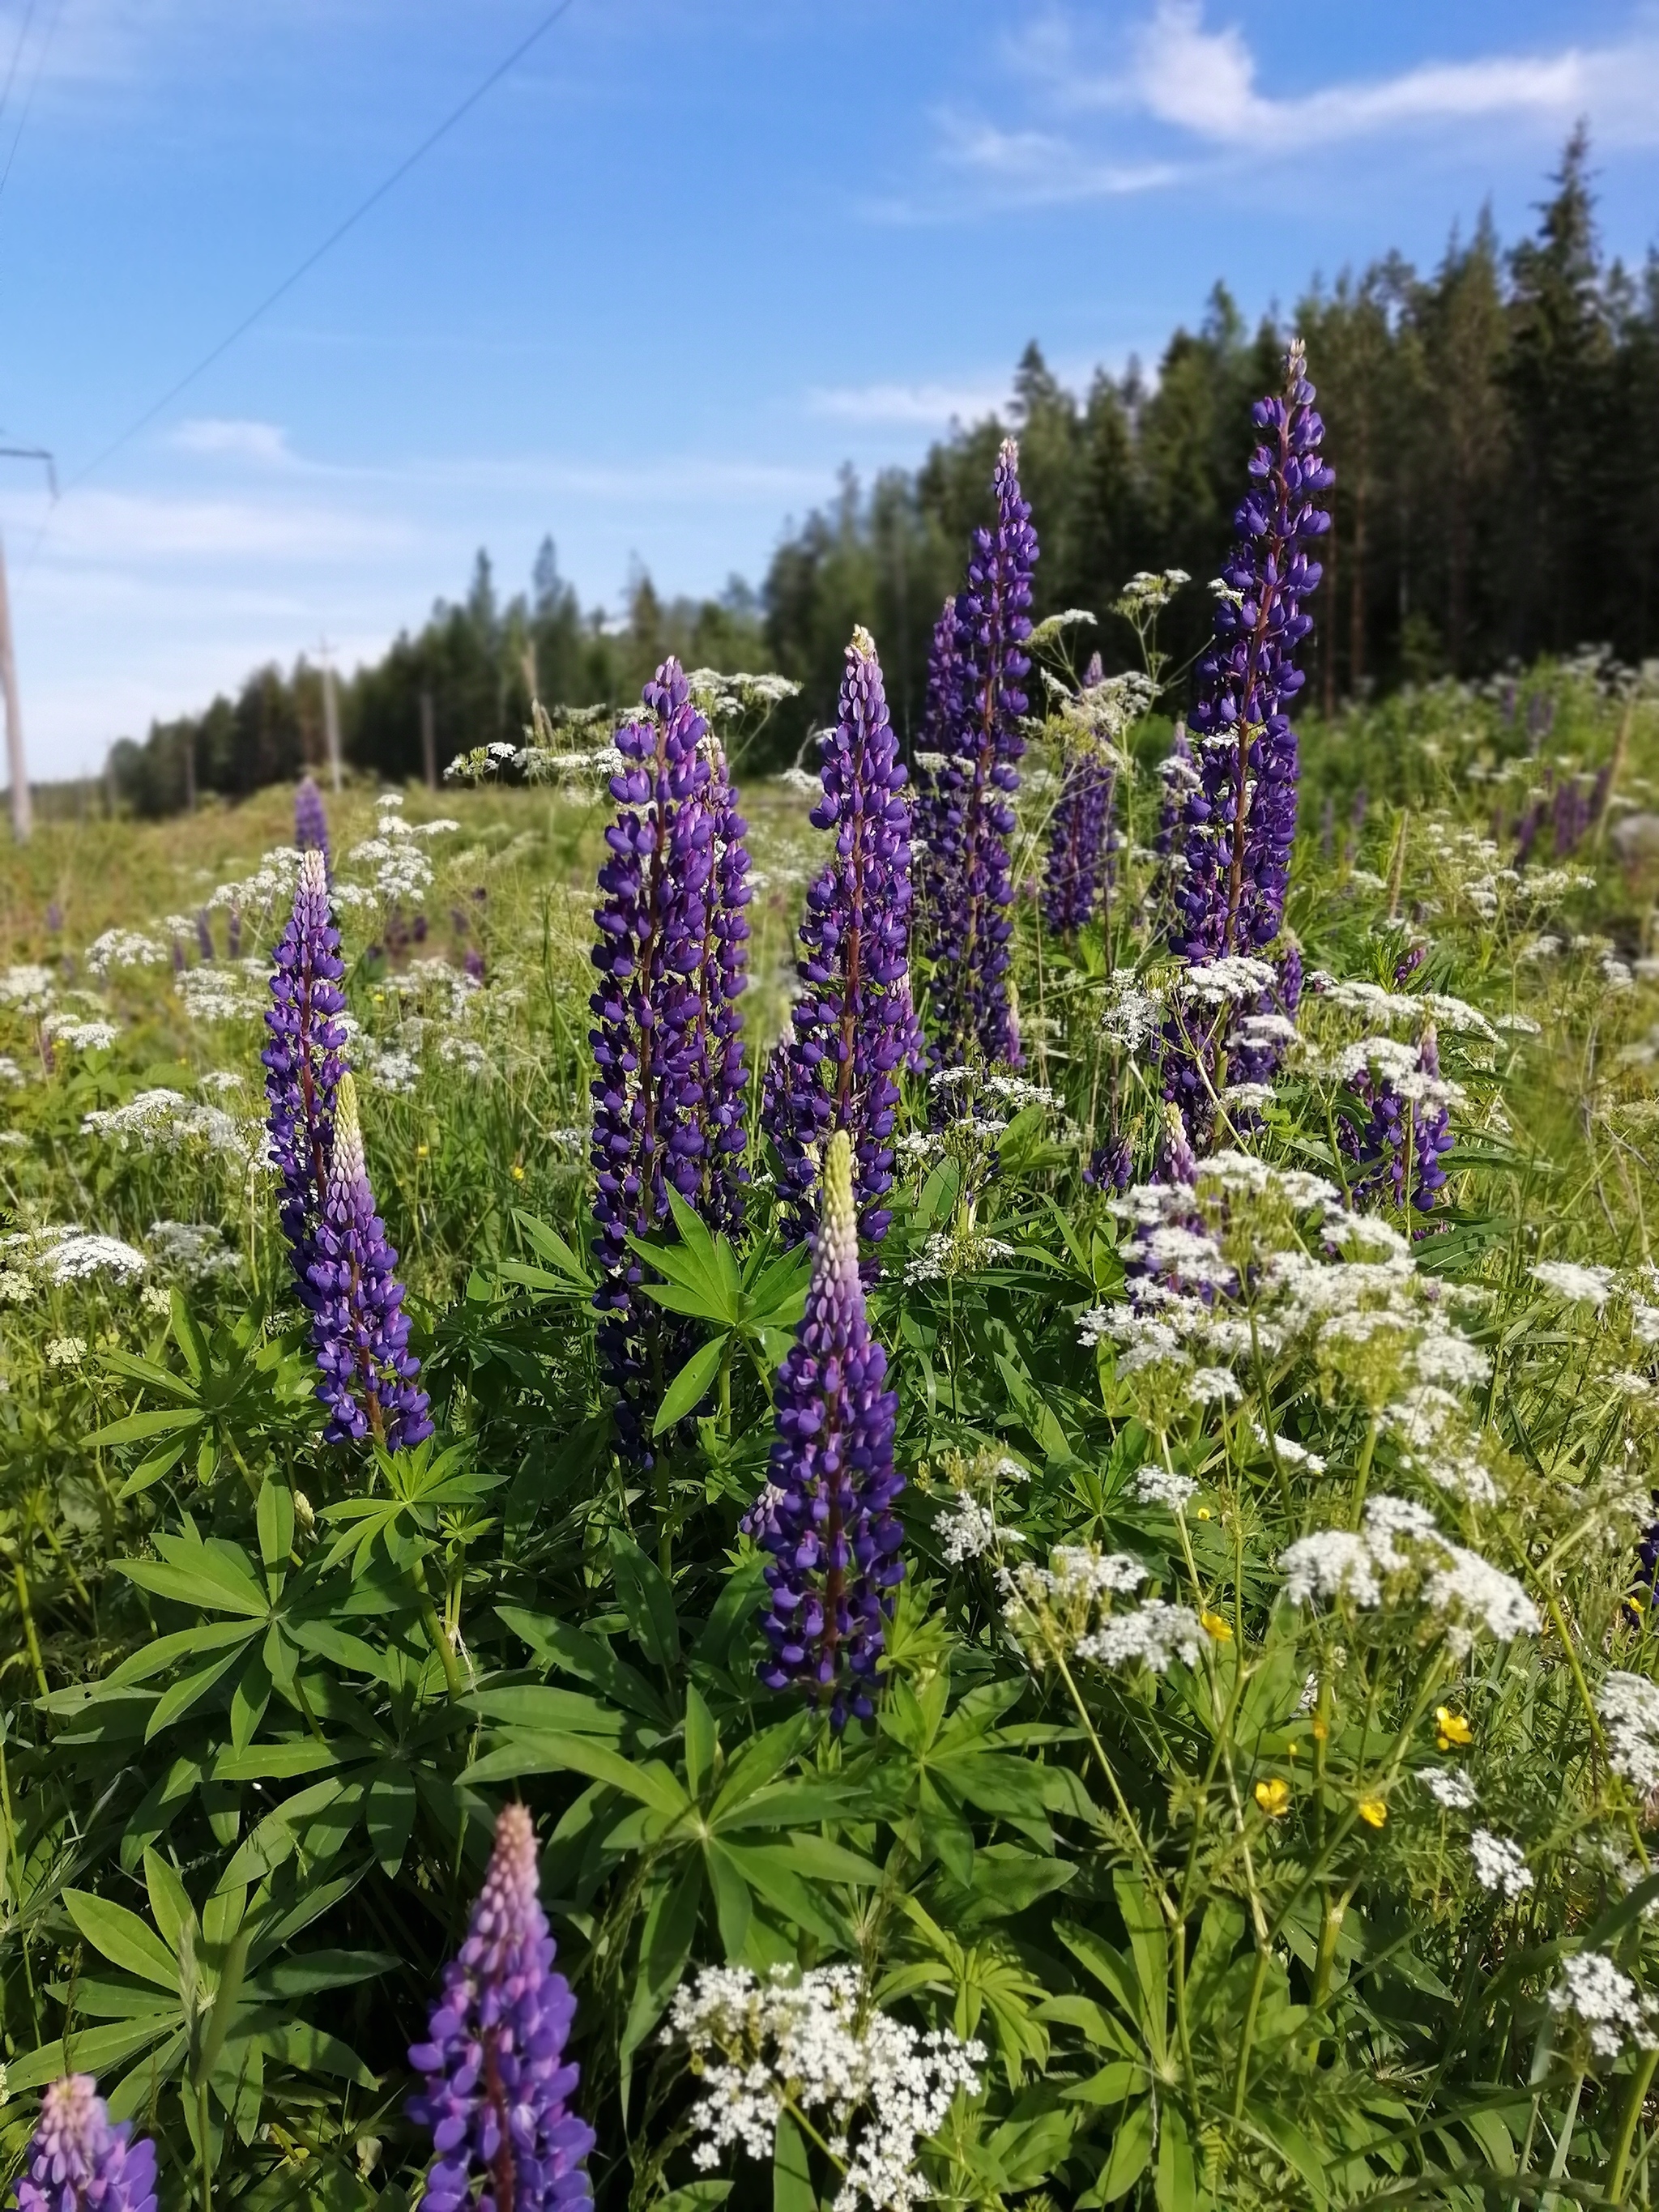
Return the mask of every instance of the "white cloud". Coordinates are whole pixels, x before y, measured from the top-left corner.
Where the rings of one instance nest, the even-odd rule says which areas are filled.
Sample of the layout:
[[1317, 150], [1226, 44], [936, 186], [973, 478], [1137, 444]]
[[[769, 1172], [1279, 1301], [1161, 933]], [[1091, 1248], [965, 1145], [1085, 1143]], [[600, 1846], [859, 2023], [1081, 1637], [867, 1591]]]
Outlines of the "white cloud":
[[52, 514], [40, 554], [46, 563], [88, 558], [102, 562], [300, 556], [310, 563], [394, 551], [408, 544], [410, 532], [398, 518], [312, 502], [189, 499], [85, 488], [67, 496]]
[[858, 386], [812, 387], [807, 394], [807, 407], [814, 415], [860, 425], [932, 426], [981, 419], [1004, 407], [1009, 396], [1006, 378], [996, 383], [957, 386], [930, 383], [877, 383]]
[[[1457, 60], [1425, 60], [1391, 74], [1344, 79], [1281, 97], [1262, 90], [1257, 58], [1239, 26], [1210, 20], [1205, 0], [1158, 0], [1107, 49], [1096, 26], [1058, 6], [1036, 17], [1005, 51], [1036, 92], [1036, 115], [1005, 125], [953, 112], [937, 117], [940, 161], [976, 176], [992, 197], [1017, 205], [1109, 198], [1224, 173], [1243, 157], [1257, 167], [1299, 158], [1314, 147], [1388, 138], [1392, 152], [1407, 132], [1425, 137], [1502, 125], [1555, 137], [1586, 115], [1599, 144], [1659, 144], [1659, 35], [1647, 10], [1627, 37], [1602, 46], [1565, 45], [1553, 51], [1490, 53]], [[1109, 155], [1091, 143], [1079, 118], [1106, 112], [1115, 118]]]
[[168, 441], [175, 448], [191, 454], [239, 459], [266, 465], [283, 465], [294, 460], [283, 427], [256, 420], [207, 417], [187, 420], [178, 425]]
[[[1237, 27], [1207, 30], [1201, 0], [1158, 0], [1153, 15], [1133, 35], [1131, 87], [1139, 106], [1157, 118], [1214, 143], [1260, 149], [1274, 142], [1288, 148], [1342, 140], [1411, 124], [1472, 120], [1504, 114], [1538, 114], [1559, 123], [1590, 105], [1607, 58], [1571, 47], [1550, 56], [1486, 56], [1465, 62], [1422, 64], [1393, 76], [1338, 83], [1293, 99], [1270, 99], [1257, 90], [1255, 59]], [[1111, 85], [1105, 96], [1115, 105], [1122, 94]]]

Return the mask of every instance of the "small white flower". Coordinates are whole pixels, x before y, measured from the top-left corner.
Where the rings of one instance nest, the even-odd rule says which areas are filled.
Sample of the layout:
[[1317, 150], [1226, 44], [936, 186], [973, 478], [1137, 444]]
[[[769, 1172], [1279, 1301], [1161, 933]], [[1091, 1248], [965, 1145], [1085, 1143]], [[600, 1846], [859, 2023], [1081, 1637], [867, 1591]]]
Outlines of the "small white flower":
[[1417, 1778], [1442, 1808], [1449, 1810], [1472, 1811], [1477, 1803], [1477, 1794], [1474, 1784], [1467, 1774], [1455, 1769], [1424, 1768], [1417, 1771]]
[[1613, 1272], [1610, 1267], [1561, 1261], [1537, 1263], [1530, 1271], [1534, 1278], [1564, 1302], [1589, 1304], [1598, 1310], [1607, 1303], [1613, 1285]]
[[1609, 1764], [1643, 1796], [1659, 1785], [1659, 1686], [1644, 1677], [1621, 1670], [1612, 1670], [1606, 1675], [1596, 1695], [1596, 1707], [1607, 1735]]
[[1189, 1666], [1196, 1663], [1203, 1631], [1196, 1613], [1184, 1606], [1150, 1598], [1129, 1611], [1109, 1614], [1095, 1632], [1078, 1640], [1074, 1655], [1110, 1668], [1141, 1662], [1156, 1673], [1164, 1673], [1177, 1655]]
[[1586, 2029], [1592, 2051], [1601, 2058], [1615, 2058], [1632, 2038], [1644, 2049], [1654, 2047], [1648, 2008], [1630, 1978], [1603, 1954], [1586, 1949], [1563, 1960], [1561, 1984], [1551, 1991], [1548, 2001], [1553, 2011], [1572, 2015]]
[[47, 1340], [44, 1347], [44, 1355], [49, 1366], [57, 1369], [78, 1367], [86, 1358], [88, 1348], [86, 1340], [77, 1336], [65, 1335]]
[[1498, 1892], [1511, 1900], [1534, 1886], [1534, 1879], [1519, 1847], [1485, 1828], [1475, 1828], [1470, 1837], [1470, 1851], [1478, 1881], [1488, 1891]]
[[1175, 1512], [1180, 1512], [1198, 1492], [1200, 1486], [1191, 1479], [1160, 1467], [1149, 1464], [1139, 1469], [1133, 1486], [1135, 1497], [1140, 1503], [1160, 1506]]

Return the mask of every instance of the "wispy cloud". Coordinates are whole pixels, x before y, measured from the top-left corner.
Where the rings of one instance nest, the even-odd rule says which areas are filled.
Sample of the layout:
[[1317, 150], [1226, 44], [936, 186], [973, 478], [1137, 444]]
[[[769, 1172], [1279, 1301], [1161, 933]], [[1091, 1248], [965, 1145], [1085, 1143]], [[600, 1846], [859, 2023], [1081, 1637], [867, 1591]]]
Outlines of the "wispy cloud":
[[[1027, 25], [1009, 50], [1033, 92], [1033, 113], [1011, 125], [951, 109], [936, 117], [938, 160], [947, 167], [975, 177], [987, 196], [1012, 204], [1104, 198], [1225, 173], [1242, 155], [1258, 166], [1303, 156], [1312, 148], [1414, 135], [1429, 140], [1453, 131], [1506, 125], [1559, 133], [1583, 114], [1602, 143], [1659, 143], [1659, 35], [1644, 15], [1627, 37], [1604, 44], [1421, 62], [1389, 75], [1345, 78], [1282, 97], [1263, 89], [1258, 58], [1239, 26], [1211, 21], [1205, 0], [1156, 0], [1137, 22], [1106, 33], [1059, 6]], [[1085, 118], [1111, 114], [1114, 145], [1103, 152]]]
[[955, 386], [931, 383], [882, 382], [856, 386], [812, 387], [806, 395], [809, 410], [816, 416], [862, 426], [943, 426], [953, 420], [971, 421], [982, 418], [1006, 404], [1009, 387], [1006, 378], [996, 383]]
[[169, 442], [178, 450], [192, 454], [246, 460], [267, 465], [288, 464], [293, 460], [285, 430], [280, 426], [261, 421], [208, 417], [184, 421], [173, 431]]

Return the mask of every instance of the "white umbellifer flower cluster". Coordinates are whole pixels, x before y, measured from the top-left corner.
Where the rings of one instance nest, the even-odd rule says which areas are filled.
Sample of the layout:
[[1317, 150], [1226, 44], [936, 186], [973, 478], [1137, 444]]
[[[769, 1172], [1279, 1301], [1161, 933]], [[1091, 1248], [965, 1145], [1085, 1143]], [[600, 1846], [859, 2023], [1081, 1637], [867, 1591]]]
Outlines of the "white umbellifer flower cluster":
[[1163, 1018], [1164, 1008], [1161, 995], [1132, 974], [1120, 969], [1111, 981], [1101, 1027], [1104, 1038], [1133, 1054], [1156, 1033]]
[[1454, 1769], [1426, 1767], [1417, 1771], [1417, 1778], [1444, 1810], [1473, 1811], [1478, 1801], [1474, 1784], [1465, 1773]]
[[1241, 1386], [1229, 1370], [1217, 1367], [1200, 1367], [1194, 1370], [1188, 1380], [1187, 1387], [1193, 1399], [1201, 1405], [1237, 1403], [1243, 1396]]
[[197, 1142], [209, 1151], [246, 1165], [257, 1157], [263, 1140], [258, 1124], [240, 1125], [221, 1108], [188, 1100], [171, 1089], [157, 1088], [140, 1092], [121, 1107], [89, 1112], [82, 1117], [82, 1133], [113, 1138], [123, 1151], [135, 1141], [171, 1151]]
[[1325, 1530], [1299, 1540], [1279, 1556], [1287, 1600], [1293, 1605], [1343, 1601], [1359, 1609], [1376, 1609], [1388, 1595], [1392, 1604], [1418, 1603], [1443, 1624], [1448, 1649], [1461, 1657], [1482, 1630], [1502, 1642], [1538, 1630], [1539, 1613], [1518, 1582], [1474, 1553], [1445, 1539], [1427, 1509], [1414, 1502], [1382, 1493], [1368, 1501], [1360, 1531]]
[[978, 1087], [983, 1092], [997, 1099], [1018, 1111], [1030, 1105], [1053, 1106], [1057, 1101], [1053, 1090], [1016, 1076], [993, 1074], [982, 1078]]
[[936, 1526], [943, 1556], [948, 1565], [958, 1565], [990, 1550], [1000, 1533], [990, 1508], [963, 1492], [953, 1492], [950, 1503], [939, 1516]]
[[1327, 1461], [1293, 1439], [1276, 1432], [1271, 1435], [1260, 1421], [1253, 1418], [1250, 1425], [1254, 1436], [1263, 1449], [1276, 1456], [1280, 1464], [1288, 1470], [1318, 1475], [1326, 1472]]
[[43, 1348], [47, 1364], [55, 1369], [78, 1367], [86, 1357], [88, 1348], [85, 1340], [72, 1334], [48, 1339]]
[[166, 946], [155, 939], [136, 931], [113, 928], [100, 934], [86, 951], [87, 967], [93, 975], [103, 978], [112, 968], [157, 965], [167, 957]]
[[1596, 1695], [1597, 1711], [1607, 1733], [1609, 1764], [1644, 1796], [1659, 1786], [1659, 1686], [1644, 1677], [1614, 1669], [1606, 1675]]
[[1014, 1257], [1014, 1248], [1004, 1240], [975, 1232], [957, 1233], [933, 1232], [907, 1262], [904, 1278], [907, 1286], [915, 1287], [928, 1282], [953, 1279], [980, 1272], [1002, 1260]]
[[1562, 1982], [1549, 1994], [1549, 2005], [1559, 2014], [1570, 2014], [1585, 2029], [1593, 2054], [1606, 2060], [1616, 2057], [1632, 2039], [1644, 2049], [1654, 2048], [1655, 2036], [1650, 2008], [1630, 1978], [1606, 1954], [1586, 1949], [1563, 1960]]
[[475, 1040], [452, 1035], [441, 1038], [438, 1048], [439, 1059], [446, 1065], [459, 1065], [470, 1077], [477, 1078], [484, 1074], [489, 1066], [489, 1055], [484, 1047]]
[[[1492, 1504], [1497, 1499], [1497, 1487], [1491, 1474], [1480, 1457], [1474, 1436], [1460, 1401], [1437, 1382], [1424, 1381], [1382, 1409], [1378, 1424], [1399, 1445], [1401, 1466], [1422, 1474], [1441, 1489], [1473, 1504]], [[1430, 1338], [1418, 1346], [1418, 1367], [1455, 1364], [1469, 1348], [1462, 1339]]]
[[1518, 1845], [1484, 1828], [1475, 1828], [1471, 1834], [1469, 1849], [1477, 1879], [1486, 1890], [1500, 1893], [1511, 1900], [1534, 1886], [1534, 1879]]
[[81, 1019], [64, 1012], [48, 1013], [41, 1023], [42, 1035], [48, 1038], [54, 1048], [79, 1053], [107, 1049], [113, 1045], [120, 1033], [118, 1024], [102, 1019]]
[[1428, 1073], [1421, 1066], [1421, 1048], [1387, 1036], [1372, 1036], [1340, 1049], [1324, 1072], [1340, 1083], [1351, 1084], [1367, 1073], [1405, 1102], [1430, 1114], [1464, 1104], [1467, 1095], [1461, 1085], [1443, 1077]]
[[779, 1966], [764, 1983], [745, 1967], [708, 1967], [676, 1991], [664, 2040], [682, 2040], [702, 2065], [702, 2094], [690, 2116], [698, 2136], [693, 2163], [709, 2171], [733, 2145], [758, 2160], [770, 2160], [779, 2117], [789, 2107], [828, 2114], [827, 2138], [844, 2175], [833, 2212], [854, 2212], [863, 2203], [884, 2212], [904, 2212], [932, 2193], [916, 2167], [918, 2145], [939, 2132], [957, 2093], [978, 2094], [984, 2047], [942, 2031], [921, 2032], [863, 2002], [860, 1977], [852, 1966], [836, 1966], [795, 1974]]
[[1270, 1104], [1275, 1096], [1271, 1084], [1245, 1081], [1228, 1085], [1221, 1095], [1223, 1103], [1226, 1107], [1241, 1111], [1256, 1111]]
[[1057, 1651], [1073, 1653], [1098, 1625], [1103, 1607], [1109, 1612], [1114, 1597], [1134, 1592], [1147, 1579], [1148, 1569], [1139, 1560], [1125, 1553], [1103, 1553], [1092, 1547], [1056, 1547], [1046, 1568], [1029, 1561], [1000, 1570], [998, 1580], [1006, 1603], [1007, 1628], [1035, 1665], [1041, 1667]]
[[145, 1255], [119, 1239], [64, 1224], [13, 1232], [0, 1238], [0, 1303], [21, 1304], [32, 1297], [40, 1286], [59, 1286], [102, 1273], [112, 1275], [120, 1284], [134, 1280], [148, 1267]]
[[152, 1258], [160, 1271], [193, 1284], [234, 1272], [239, 1265], [238, 1254], [225, 1243], [218, 1228], [213, 1224], [159, 1219], [151, 1223], [146, 1236]]
[[[252, 1019], [260, 1015], [270, 1003], [269, 989], [246, 974], [247, 963], [230, 967], [204, 963], [179, 972], [173, 987], [190, 1021], [212, 1024]], [[263, 963], [257, 963], [261, 977], [266, 974]]]
[[[357, 1072], [368, 1086], [395, 1095], [410, 1095], [416, 1089], [422, 1071], [416, 1053], [400, 1045], [383, 1048], [366, 1034], [358, 1038], [354, 1056]], [[417, 1026], [412, 1023], [404, 1024], [405, 1035]], [[413, 1042], [418, 1046], [418, 1030]]]
[[1179, 985], [1181, 997], [1186, 1003], [1219, 1007], [1256, 997], [1275, 987], [1279, 975], [1272, 963], [1249, 956], [1229, 955], [1189, 967]]
[[19, 1064], [13, 1056], [6, 1054], [0, 1054], [0, 1082], [13, 1087], [21, 1087], [27, 1079]]
[[228, 881], [216, 886], [204, 902], [210, 910], [222, 908], [250, 915], [262, 915], [280, 903], [286, 905], [291, 899], [298, 878], [301, 856], [298, 848], [285, 845], [264, 852], [254, 873], [246, 878]]
[[1164, 1507], [1173, 1512], [1181, 1512], [1200, 1487], [1194, 1480], [1150, 1463], [1138, 1470], [1133, 1492], [1139, 1502]]
[[1587, 1304], [1599, 1310], [1606, 1304], [1613, 1289], [1613, 1271], [1608, 1267], [1561, 1261], [1547, 1261], [1535, 1264], [1529, 1272], [1535, 1279], [1564, 1302]]
[[1081, 1638], [1074, 1646], [1074, 1656], [1112, 1668], [1142, 1662], [1156, 1673], [1164, 1674], [1177, 1655], [1189, 1666], [1196, 1664], [1202, 1632], [1198, 1617], [1188, 1607], [1150, 1598], [1130, 1610], [1109, 1614], [1094, 1632]]
[[0, 1006], [24, 1015], [40, 1014], [53, 1003], [56, 981], [48, 968], [35, 964], [14, 965], [0, 973]]

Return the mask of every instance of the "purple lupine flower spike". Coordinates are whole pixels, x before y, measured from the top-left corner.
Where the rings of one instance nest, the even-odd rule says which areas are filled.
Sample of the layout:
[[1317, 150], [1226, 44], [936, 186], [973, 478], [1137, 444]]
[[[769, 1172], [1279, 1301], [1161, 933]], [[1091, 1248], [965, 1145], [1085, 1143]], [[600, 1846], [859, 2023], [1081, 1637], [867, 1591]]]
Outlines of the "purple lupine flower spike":
[[847, 650], [836, 727], [825, 738], [822, 769], [823, 798], [811, 817], [815, 826], [836, 832], [836, 856], [811, 887], [800, 929], [797, 972], [804, 989], [791, 1010], [793, 1030], [768, 1091], [763, 1120], [781, 1158], [791, 1237], [803, 1238], [812, 1224], [817, 1157], [831, 1129], [845, 1129], [852, 1141], [860, 1231], [872, 1243], [884, 1237], [891, 1215], [881, 1203], [892, 1184], [892, 1134], [899, 1097], [897, 1074], [912, 1051], [915, 1022], [907, 967], [912, 895], [908, 805], [874, 642], [860, 627]]
[[307, 1295], [318, 1224], [321, 1218], [331, 1141], [336, 1090], [341, 1077], [346, 1033], [339, 1018], [344, 1009], [338, 930], [333, 926], [323, 855], [314, 850], [302, 856], [290, 919], [276, 950], [270, 989], [274, 1003], [264, 1017], [270, 1041], [263, 1052], [270, 1146], [280, 1181], [279, 1215], [303, 1295]]
[[627, 1244], [629, 1235], [648, 1236], [669, 1218], [668, 1185], [693, 1204], [701, 1192], [704, 1154], [702, 1002], [696, 975], [708, 935], [708, 904], [716, 839], [714, 817], [706, 800], [710, 780], [707, 724], [690, 702], [689, 686], [678, 661], [671, 657], [643, 690], [644, 713], [617, 733], [624, 766], [610, 781], [619, 811], [605, 837], [610, 854], [599, 872], [598, 940], [590, 957], [600, 980], [590, 1000], [595, 1063], [592, 1157], [595, 1176], [596, 1254], [604, 1278], [595, 1297], [599, 1352], [621, 1394], [616, 1418], [623, 1449], [641, 1462], [650, 1458], [635, 1398], [643, 1370], [640, 1333], [650, 1322], [637, 1293], [643, 1267]]
[[93, 2076], [68, 2074], [46, 2089], [37, 2126], [15, 2185], [18, 2212], [155, 2212], [155, 2147], [148, 2138], [131, 2142], [131, 2123], [112, 2124]]
[[[1085, 750], [1067, 760], [1060, 794], [1052, 819], [1043, 890], [1043, 913], [1048, 928], [1057, 935], [1071, 937], [1093, 917], [1103, 891], [1109, 896], [1116, 841], [1111, 830], [1116, 769], [1109, 760]], [[1085, 668], [1081, 688], [1085, 694], [1104, 680], [1101, 654], [1095, 653]]]
[[957, 601], [955, 648], [960, 667], [956, 732], [950, 749], [954, 787], [929, 812], [928, 921], [932, 970], [929, 989], [935, 1053], [945, 1065], [959, 1064], [975, 1051], [989, 1060], [1018, 1064], [1021, 1054], [1009, 982], [1012, 889], [1008, 842], [1015, 825], [1011, 799], [1019, 787], [1018, 763], [1025, 750], [1018, 723], [1028, 704], [1023, 684], [1030, 664], [1022, 647], [1030, 631], [1031, 577], [1039, 550], [1028, 504], [1019, 494], [1017, 444], [1009, 439], [1001, 447], [994, 477], [997, 516], [994, 531], [975, 531], [966, 588]]
[[196, 929], [198, 951], [204, 962], [210, 962], [215, 958], [216, 953], [210, 916], [205, 908], [199, 908], [196, 916]]
[[713, 822], [714, 844], [708, 896], [706, 899], [703, 946], [697, 969], [702, 1060], [699, 1110], [704, 1137], [696, 1208], [709, 1228], [731, 1236], [741, 1230], [748, 1174], [744, 1158], [747, 1140], [746, 1093], [739, 999], [746, 987], [750, 927], [745, 910], [750, 901], [746, 820], [739, 811], [723, 747], [711, 736], [708, 803]]
[[410, 1323], [403, 1310], [403, 1286], [392, 1275], [398, 1259], [376, 1208], [367, 1170], [353, 1078], [343, 1072], [335, 1093], [332, 1140], [322, 1216], [318, 1225], [310, 1274], [313, 1341], [323, 1377], [316, 1395], [331, 1410], [324, 1442], [361, 1441], [370, 1433], [391, 1452], [416, 1445], [433, 1433], [427, 1395], [418, 1387], [419, 1362], [407, 1349]]
[[1417, 1068], [1396, 1079], [1367, 1068], [1354, 1080], [1355, 1091], [1371, 1109], [1369, 1123], [1351, 1146], [1364, 1173], [1352, 1185], [1355, 1200], [1425, 1212], [1436, 1206], [1449, 1178], [1441, 1160], [1453, 1145], [1447, 1087], [1441, 1079], [1436, 1032], [1431, 1024], [1425, 1028], [1419, 1048]]
[[445, 1968], [443, 1992], [430, 2014], [428, 2040], [410, 2048], [410, 2064], [425, 2077], [425, 2088], [409, 2100], [409, 2117], [432, 2134], [436, 2156], [427, 2174], [416, 2212], [570, 2212], [592, 2201], [586, 2161], [595, 2144], [594, 2133], [568, 2105], [580, 2070], [563, 2057], [576, 2006], [566, 1978], [551, 1969], [556, 1950], [539, 1899], [536, 1841], [529, 1814], [522, 1805], [510, 1803], [497, 1818], [493, 1854], [459, 1953]]
[[298, 785], [295, 798], [295, 843], [301, 852], [317, 849], [322, 855], [325, 867], [330, 864], [330, 848], [326, 812], [320, 790], [309, 774]]
[[761, 1680], [770, 1689], [799, 1686], [827, 1710], [833, 1728], [872, 1714], [885, 1628], [904, 1570], [902, 1525], [890, 1509], [902, 1487], [893, 1458], [897, 1394], [886, 1389], [886, 1353], [870, 1334], [860, 1268], [851, 1141], [845, 1129], [836, 1129], [825, 1145], [818, 1226], [805, 1312], [775, 1386], [775, 1432], [767, 1486], [742, 1525], [770, 1556], [765, 1571], [770, 1597], [763, 1625], [772, 1650], [761, 1668]]
[[1179, 841], [1185, 867], [1172, 891], [1171, 948], [1193, 963], [1257, 951], [1273, 942], [1280, 927], [1297, 814], [1297, 742], [1285, 710], [1304, 681], [1294, 655], [1313, 625], [1301, 605], [1319, 582], [1322, 570], [1306, 549], [1329, 527], [1329, 514], [1314, 502], [1334, 481], [1318, 453], [1323, 432], [1299, 340], [1289, 349], [1284, 392], [1255, 404], [1254, 419], [1265, 435], [1249, 463], [1256, 484], [1236, 513], [1237, 541], [1223, 573], [1212, 645], [1200, 660], [1191, 717], [1200, 784], [1188, 797]]

